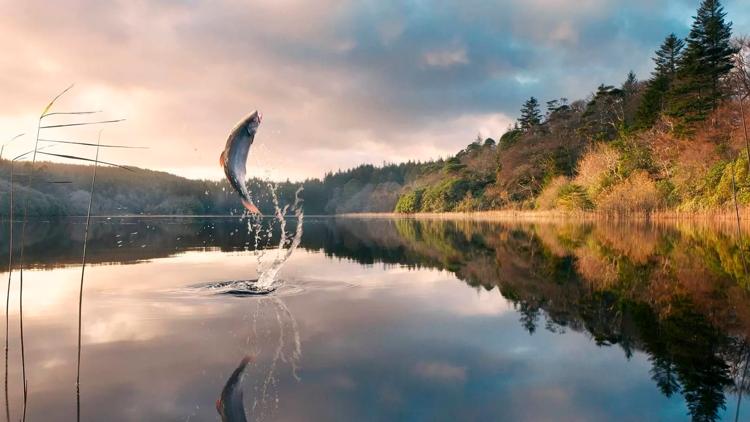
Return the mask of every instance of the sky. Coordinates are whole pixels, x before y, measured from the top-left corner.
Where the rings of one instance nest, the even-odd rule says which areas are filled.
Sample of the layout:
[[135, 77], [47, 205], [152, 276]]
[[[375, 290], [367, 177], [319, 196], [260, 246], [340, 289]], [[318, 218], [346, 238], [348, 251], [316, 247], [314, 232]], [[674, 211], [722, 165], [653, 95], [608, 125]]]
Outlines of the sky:
[[[0, 0], [0, 117], [0, 140], [27, 133], [6, 148], [6, 157], [33, 148], [38, 115], [51, 98], [71, 84], [75, 86], [55, 106], [58, 111], [103, 110], [92, 116], [57, 116], [53, 123], [123, 118], [124, 122], [94, 127], [43, 130], [42, 138], [94, 142], [102, 128], [102, 143], [149, 147], [144, 150], [104, 150], [102, 160], [166, 171], [192, 178], [220, 179], [223, 175], [217, 161], [232, 127], [249, 112], [260, 110], [264, 117], [251, 152], [247, 173], [276, 180], [299, 180], [366, 163], [377, 164], [444, 157], [455, 153], [480, 135], [497, 139], [517, 117], [520, 104], [531, 95], [545, 101], [555, 98], [585, 99], [600, 83], [620, 84], [631, 69], [644, 80], [652, 69], [651, 55], [670, 31], [685, 37], [699, 1], [695, 0], [321, 0], [123, 0], [104, 2], [96, 0]], [[724, 0], [735, 34], [750, 34], [750, 1]], [[89, 149], [56, 146], [53, 153], [94, 156]]]

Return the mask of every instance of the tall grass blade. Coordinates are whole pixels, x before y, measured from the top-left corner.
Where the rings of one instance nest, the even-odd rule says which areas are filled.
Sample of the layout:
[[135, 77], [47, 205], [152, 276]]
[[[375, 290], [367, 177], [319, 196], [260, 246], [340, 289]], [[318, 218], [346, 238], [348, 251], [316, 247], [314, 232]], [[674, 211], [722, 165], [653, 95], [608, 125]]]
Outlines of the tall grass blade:
[[101, 110], [97, 110], [93, 111], [84, 111], [62, 112], [57, 112], [47, 113], [43, 116], [46, 117], [58, 115], [88, 115], [93, 114], [100, 113], [103, 111]]
[[123, 169], [129, 171], [134, 172], [134, 170], [125, 166], [120, 165], [103, 161], [97, 161], [83, 157], [63, 154], [56, 154], [52, 153], [38, 152], [39, 154], [58, 157], [84, 161], [90, 162], [94, 162], [100, 164], [104, 164]]
[[[81, 356], [82, 313], [83, 290], [84, 284], [84, 278], [86, 263], [87, 242], [88, 240], [91, 214], [94, 195], [95, 184], [98, 165], [99, 147], [97, 146], [94, 162], [93, 172], [90, 189], [90, 198], [88, 206], [85, 228], [82, 255], [82, 261], [81, 276], [79, 290], [78, 317], [78, 332], [77, 355], [76, 397], [77, 409], [77, 421], [80, 421], [80, 378]], [[99, 144], [101, 139], [101, 131], [96, 143]]]
[[120, 145], [102, 144], [101, 145], [94, 143], [75, 141], [52, 140], [50, 139], [39, 139], [40, 142], [54, 143], [63, 144], [80, 145], [85, 146], [91, 146], [99, 148], [112, 148], [135, 149], [149, 149], [149, 147]]
[[49, 114], [48, 113], [48, 112], [52, 107], [56, 101], [66, 93], [73, 88], [74, 84], [72, 84], [69, 86], [52, 99], [48, 104], [43, 110], [40, 116], [40, 120]]
[[61, 128], [65, 127], [82, 126], [90, 125], [105, 124], [121, 122], [126, 119], [116, 119], [114, 120], [106, 120], [90, 122], [83, 122], [71, 123], [51, 125], [40, 126], [40, 129]]

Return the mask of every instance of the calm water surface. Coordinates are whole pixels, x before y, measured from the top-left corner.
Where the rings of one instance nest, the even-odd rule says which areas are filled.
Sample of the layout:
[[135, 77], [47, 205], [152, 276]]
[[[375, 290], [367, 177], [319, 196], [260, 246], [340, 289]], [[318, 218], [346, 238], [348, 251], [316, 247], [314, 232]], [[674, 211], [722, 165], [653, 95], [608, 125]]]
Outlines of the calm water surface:
[[[85, 281], [81, 363], [81, 419], [117, 421], [219, 421], [215, 404], [228, 378], [246, 355], [253, 359], [241, 384], [248, 420], [307, 421], [399, 420], [618, 421], [750, 420], [745, 394], [749, 388], [750, 283], [740, 258], [749, 248], [731, 229], [679, 226], [549, 223], [523, 225], [405, 220], [307, 219], [301, 246], [282, 270], [283, 285], [273, 296], [236, 298], [205, 288], [211, 283], [255, 277], [259, 252], [253, 251], [253, 236], [239, 219], [111, 219], [95, 220]], [[78, 219], [31, 223], [24, 276], [23, 317], [28, 421], [76, 420], [77, 315], [82, 225]], [[10, 297], [8, 394], [11, 420], [19, 420], [24, 409], [17, 270], [13, 272]], [[0, 246], [3, 285], [8, 280], [7, 222], [3, 224]]]

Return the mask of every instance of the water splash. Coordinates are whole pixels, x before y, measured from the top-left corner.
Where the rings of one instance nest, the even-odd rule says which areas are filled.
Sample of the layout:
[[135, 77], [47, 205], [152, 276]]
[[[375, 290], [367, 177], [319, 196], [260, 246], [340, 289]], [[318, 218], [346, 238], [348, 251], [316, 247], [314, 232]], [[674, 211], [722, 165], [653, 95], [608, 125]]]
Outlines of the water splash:
[[[273, 306], [278, 333], [276, 346], [264, 377], [260, 377], [255, 387], [256, 394], [251, 410], [255, 415], [257, 420], [265, 418], [273, 410], [278, 409], [279, 401], [279, 381], [277, 377], [278, 368], [282, 362], [290, 365], [293, 377], [299, 382], [301, 380], [298, 374], [299, 365], [302, 355], [300, 336], [297, 321], [284, 302], [277, 297], [273, 297], [267, 302]], [[291, 344], [287, 344], [287, 336], [291, 337]]]
[[[240, 219], [247, 219], [247, 232], [253, 234], [253, 253], [256, 259], [256, 265], [257, 278], [241, 280], [218, 282], [200, 286], [220, 293], [240, 296], [249, 295], [261, 295], [268, 294], [276, 290], [280, 284], [278, 276], [281, 269], [299, 245], [302, 237], [304, 217], [301, 194], [303, 187], [296, 189], [294, 203], [281, 206], [278, 197], [276, 184], [268, 183], [274, 209], [274, 213], [270, 221], [256, 214], [244, 213]], [[296, 226], [293, 232], [287, 230], [287, 215], [291, 212], [295, 216]], [[272, 244], [275, 226], [278, 226], [279, 240], [277, 244]]]
[[276, 255], [269, 265], [259, 265], [260, 274], [255, 286], [259, 289], [274, 289], [277, 282], [277, 276], [282, 267], [298, 246], [301, 240], [303, 229], [304, 214], [301, 205], [302, 200], [299, 195], [302, 191], [302, 187], [298, 188], [295, 194], [295, 200], [291, 207], [297, 221], [295, 233], [293, 235], [286, 232], [286, 220], [285, 216], [289, 210], [289, 205], [280, 208], [275, 185], [269, 184], [275, 209], [275, 218], [278, 220], [280, 228], [280, 237], [278, 245], [276, 249]]

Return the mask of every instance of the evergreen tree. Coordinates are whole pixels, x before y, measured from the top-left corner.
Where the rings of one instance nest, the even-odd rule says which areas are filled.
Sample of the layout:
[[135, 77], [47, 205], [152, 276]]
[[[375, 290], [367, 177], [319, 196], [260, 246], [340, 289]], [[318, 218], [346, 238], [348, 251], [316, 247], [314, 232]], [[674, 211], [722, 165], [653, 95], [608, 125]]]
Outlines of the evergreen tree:
[[683, 119], [687, 123], [705, 119], [711, 111], [715, 109], [722, 97], [720, 89], [720, 81], [732, 68], [732, 56], [736, 51], [731, 44], [731, 22], [724, 22], [726, 14], [719, 0], [703, 0], [694, 19], [687, 41], [687, 47], [678, 68], [676, 82], [673, 86], [670, 102], [670, 114]]
[[626, 79], [622, 86], [622, 90], [625, 97], [632, 96], [637, 92], [638, 88], [638, 81], [635, 73], [631, 70], [628, 74]]
[[683, 49], [685, 44], [683, 40], [679, 38], [672, 32], [665, 40], [655, 54], [653, 60], [655, 63], [655, 69], [652, 75], [656, 78], [663, 76], [673, 79], [677, 71]]
[[664, 110], [665, 97], [670, 88], [671, 81], [667, 75], [658, 75], [649, 80], [648, 84], [642, 98], [637, 111], [635, 123], [636, 128], [644, 129], [652, 127], [656, 122], [659, 117]]
[[622, 108], [623, 112], [623, 121], [625, 129], [632, 127], [637, 114], [641, 95], [640, 83], [637, 78], [635, 73], [631, 70], [628, 74], [626, 79], [623, 83], [621, 88], [622, 92], [623, 100]]
[[541, 114], [538, 100], [533, 96], [523, 104], [521, 111], [521, 116], [518, 120], [521, 128], [525, 131], [531, 130], [533, 128], [541, 124]]
[[664, 111], [666, 95], [669, 91], [676, 76], [685, 43], [672, 32], [664, 41], [660, 47], [656, 52], [653, 60], [655, 64], [655, 68], [645, 90], [637, 111], [635, 125], [638, 128], [647, 128], [653, 126], [660, 114]]

